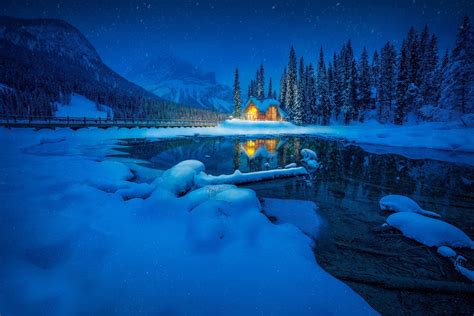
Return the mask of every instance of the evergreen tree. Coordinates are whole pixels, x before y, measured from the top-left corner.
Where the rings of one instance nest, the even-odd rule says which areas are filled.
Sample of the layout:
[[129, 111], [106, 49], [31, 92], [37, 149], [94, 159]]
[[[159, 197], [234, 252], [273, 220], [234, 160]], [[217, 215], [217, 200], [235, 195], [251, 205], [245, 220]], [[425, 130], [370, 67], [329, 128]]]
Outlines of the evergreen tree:
[[396, 90], [396, 101], [395, 118], [394, 123], [400, 125], [404, 123], [406, 115], [407, 107], [407, 94], [409, 83], [409, 75], [408, 71], [409, 63], [409, 53], [408, 46], [406, 41], [404, 41], [401, 50], [399, 58], [399, 65], [397, 81]]
[[[295, 109], [295, 100], [297, 100], [297, 92], [298, 88], [297, 83], [297, 67], [296, 54], [294, 49], [292, 45], [290, 52], [286, 80], [286, 94], [285, 101], [287, 113], [289, 116], [290, 120], [294, 120], [295, 112], [301, 109]], [[297, 116], [301, 117], [301, 113], [296, 113]]]
[[375, 97], [375, 101], [374, 105], [376, 105], [378, 101], [378, 91], [380, 76], [380, 62], [379, 55], [377, 51], [375, 51], [373, 55], [371, 70], [372, 87], [375, 88], [376, 92]]
[[420, 86], [420, 96], [423, 104], [435, 105], [437, 101], [437, 95], [439, 95], [439, 87], [437, 75], [438, 57], [437, 38], [435, 34], [429, 35], [427, 26], [424, 28], [420, 44], [420, 72], [419, 76], [421, 81]]
[[279, 99], [281, 107], [287, 112], [288, 112], [286, 104], [286, 91], [287, 75], [287, 71], [286, 67], [285, 67], [282, 75], [280, 81], [280, 95]]
[[381, 54], [381, 63], [379, 85], [378, 89], [379, 107], [379, 122], [387, 122], [391, 121], [392, 101], [393, 103], [395, 94], [394, 94], [396, 83], [395, 84], [396, 72], [396, 51], [393, 45], [389, 42], [387, 42], [382, 49]]
[[455, 46], [451, 54], [448, 67], [446, 72], [446, 76], [443, 81], [443, 90], [441, 94], [441, 105], [445, 108], [460, 112], [462, 114], [474, 112], [474, 41], [469, 17], [465, 16], [463, 21], [459, 29], [457, 34]]
[[239, 77], [239, 73], [237, 67], [235, 70], [234, 82], [233, 91], [234, 112], [234, 117], [239, 118], [241, 115], [241, 95]]
[[435, 104], [439, 106], [440, 104], [441, 92], [443, 89], [443, 78], [445, 78], [447, 74], [447, 70], [449, 63], [449, 52], [447, 48], [444, 55], [444, 56], [440, 62], [436, 70], [435, 77], [435, 89], [436, 93], [435, 98]]
[[316, 90], [317, 96], [316, 101], [321, 124], [324, 125], [328, 125], [329, 123], [331, 113], [329, 91], [329, 87], [328, 80], [324, 58], [323, 48], [321, 46], [317, 73]]
[[332, 96], [334, 108], [334, 112], [336, 121], [339, 120], [340, 115], [343, 103], [343, 68], [341, 64], [341, 57], [334, 53], [333, 58], [333, 94]]
[[305, 123], [312, 124], [316, 123], [317, 114], [316, 95], [316, 87], [314, 69], [313, 65], [311, 63], [307, 66], [306, 73], [306, 102], [304, 118]]
[[269, 82], [268, 93], [267, 97], [271, 99], [272, 97], [273, 99], [273, 91], [272, 84], [272, 80], [270, 77]]
[[368, 54], [366, 49], [364, 46], [361, 56], [358, 69], [358, 100], [360, 113], [359, 114], [359, 120], [363, 123], [365, 113], [369, 107], [371, 94], [371, 87], [370, 68], [368, 58]]
[[342, 58], [343, 80], [342, 111], [344, 114], [344, 123], [346, 124], [350, 123], [353, 118], [357, 119], [359, 113], [358, 108], [356, 96], [357, 89], [356, 84], [356, 63], [354, 57], [351, 41], [347, 41], [349, 42], [343, 47], [341, 54]]
[[408, 70], [409, 72], [409, 77], [410, 83], [414, 83], [415, 85], [419, 86], [420, 82], [419, 73], [419, 45], [418, 34], [414, 27], [411, 27], [408, 33], [407, 39], [407, 43], [409, 54], [408, 58], [409, 66]]
[[297, 87], [295, 95], [294, 105], [293, 118], [294, 123], [299, 124], [303, 124], [303, 116], [305, 105], [305, 75], [304, 60], [301, 56], [299, 67], [299, 75], [297, 81]]
[[265, 98], [264, 87], [265, 84], [264, 67], [262, 63], [257, 71], [256, 80], [256, 90], [255, 92], [258, 99], [262, 100]]

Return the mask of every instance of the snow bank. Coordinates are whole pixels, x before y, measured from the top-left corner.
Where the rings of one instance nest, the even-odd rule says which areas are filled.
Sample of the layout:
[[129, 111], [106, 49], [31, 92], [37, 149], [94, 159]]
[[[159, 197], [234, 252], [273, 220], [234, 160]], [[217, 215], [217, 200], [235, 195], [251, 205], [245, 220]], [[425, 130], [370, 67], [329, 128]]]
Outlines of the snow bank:
[[442, 246], [457, 247], [468, 247], [474, 249], [473, 241], [460, 229], [443, 221], [427, 217], [414, 213], [401, 212], [390, 215], [387, 219], [387, 223], [391, 226], [399, 230], [407, 237], [415, 240], [429, 247], [434, 246], [438, 247]]
[[[0, 173], [2, 177], [0, 184], [0, 244], [2, 251], [0, 270], [2, 289], [0, 297], [0, 310], [7, 315], [35, 315], [114, 314], [118, 315], [143, 314], [207, 315], [224, 314], [249, 315], [257, 313], [265, 315], [288, 314], [303, 315], [326, 314], [344, 315], [351, 314], [370, 315], [376, 312], [349, 287], [323, 270], [314, 259], [311, 240], [292, 224], [274, 225], [263, 214], [255, 192], [230, 185], [208, 186], [193, 190], [192, 183], [195, 174], [205, 168], [197, 161], [185, 162], [164, 172], [152, 183], [134, 183], [133, 167], [122, 162], [104, 160], [116, 145], [115, 136], [146, 135], [147, 130], [67, 130], [34, 132], [29, 130], [1, 130]], [[40, 138], [64, 135], [64, 141], [38, 145]], [[176, 182], [174, 176], [183, 178]]]
[[423, 210], [416, 202], [409, 198], [405, 196], [399, 195], [387, 195], [380, 199], [379, 203], [381, 210], [396, 212], [411, 212], [434, 217], [442, 217], [438, 214], [430, 211]]
[[294, 225], [300, 229], [305, 234], [313, 238], [317, 238], [322, 221], [316, 212], [318, 208], [312, 201], [292, 200], [287, 200], [267, 198], [262, 198], [262, 204], [263, 212], [268, 216], [275, 219], [275, 223], [280, 225], [289, 223]]
[[227, 120], [222, 123], [221, 127], [225, 128], [236, 129], [273, 129], [277, 128], [278, 129], [283, 128], [285, 129], [298, 127], [290, 122], [282, 121], [252, 121], [237, 119], [233, 119], [231, 120]]
[[195, 178], [195, 182], [197, 186], [202, 186], [214, 184], [239, 184], [255, 182], [274, 179], [298, 176], [305, 175], [308, 173], [304, 167], [295, 167], [297, 168], [276, 169], [245, 173], [241, 173], [238, 169], [233, 174], [229, 175], [221, 175], [217, 176], [209, 175], [203, 172], [199, 173]]
[[113, 118], [113, 112], [111, 108], [107, 106], [103, 105], [98, 105], [94, 102], [81, 95], [76, 94], [72, 94], [71, 99], [69, 104], [56, 103], [57, 109], [54, 115], [56, 117], [73, 117], [100, 118]]

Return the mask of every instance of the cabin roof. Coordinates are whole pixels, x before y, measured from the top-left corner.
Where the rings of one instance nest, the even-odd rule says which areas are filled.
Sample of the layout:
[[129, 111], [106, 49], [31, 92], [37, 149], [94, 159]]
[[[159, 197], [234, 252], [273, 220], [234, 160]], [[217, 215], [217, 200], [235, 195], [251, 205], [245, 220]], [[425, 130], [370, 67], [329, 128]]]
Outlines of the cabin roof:
[[276, 106], [279, 113], [281, 117], [286, 118], [287, 114], [281, 109], [279, 101], [271, 98], [260, 100], [254, 97], [250, 97], [246, 103], [245, 102], [244, 110], [248, 107], [250, 103], [253, 103], [257, 108], [260, 112], [266, 113], [266, 112], [270, 106]]

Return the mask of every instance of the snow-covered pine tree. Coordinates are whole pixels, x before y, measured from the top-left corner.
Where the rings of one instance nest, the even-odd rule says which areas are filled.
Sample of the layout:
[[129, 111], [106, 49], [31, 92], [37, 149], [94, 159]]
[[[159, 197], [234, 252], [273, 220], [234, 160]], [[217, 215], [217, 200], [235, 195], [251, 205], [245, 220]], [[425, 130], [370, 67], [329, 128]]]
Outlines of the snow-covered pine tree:
[[435, 72], [435, 89], [436, 93], [435, 98], [435, 105], [440, 106], [441, 91], [443, 90], [443, 80], [446, 76], [449, 63], [449, 52], [447, 48], [443, 57], [438, 64], [438, 66]]
[[437, 90], [439, 86], [437, 83], [438, 79], [436, 76], [439, 74], [437, 73], [438, 57], [437, 38], [435, 34], [429, 35], [428, 27], [426, 25], [422, 33], [420, 44], [420, 70], [419, 68], [420, 85], [419, 90], [420, 92], [421, 104], [436, 105], [438, 92]]
[[316, 101], [319, 114], [320, 118], [320, 123], [323, 125], [328, 125], [329, 123], [331, 112], [330, 106], [329, 87], [324, 58], [323, 48], [321, 46], [320, 53], [317, 74], [316, 86], [317, 96]]
[[308, 124], [316, 124], [317, 115], [316, 94], [316, 89], [314, 68], [311, 62], [307, 67], [306, 70], [306, 104], [305, 108], [304, 121]]
[[371, 69], [371, 75], [372, 85], [371, 83], [372, 88], [376, 91], [375, 95], [375, 99], [373, 104], [373, 108], [374, 110], [378, 102], [378, 91], [380, 76], [380, 62], [379, 55], [377, 50], [375, 50], [373, 55]]
[[419, 37], [417, 32], [415, 28], [411, 27], [408, 33], [407, 38], [407, 43], [409, 54], [408, 58], [409, 62], [409, 67], [408, 69], [409, 73], [409, 77], [410, 83], [414, 83], [415, 85], [419, 86], [420, 81], [419, 74], [419, 62], [420, 64], [419, 55], [420, 51], [419, 44]]
[[294, 102], [293, 119], [294, 123], [299, 124], [303, 124], [303, 116], [305, 105], [305, 99], [304, 101], [305, 93], [305, 75], [304, 60], [301, 56], [299, 67], [299, 74], [297, 80], [297, 88], [295, 92]]
[[264, 84], [265, 84], [264, 67], [262, 63], [257, 71], [256, 84], [256, 97], [261, 100], [265, 99]]
[[306, 107], [306, 76], [305, 66], [304, 59], [302, 56], [300, 59], [299, 68], [298, 89], [298, 98], [299, 106], [301, 109], [301, 123], [305, 122], [304, 121], [304, 115]]
[[379, 107], [379, 121], [383, 123], [391, 121], [392, 111], [392, 104], [394, 100], [395, 92], [394, 94], [396, 83], [395, 85], [396, 73], [396, 58], [397, 54], [395, 49], [393, 45], [388, 41], [384, 46], [381, 51], [381, 61], [379, 85], [378, 89]]
[[267, 98], [273, 98], [273, 91], [272, 84], [272, 80], [273, 79], [269, 78], [269, 84]]
[[462, 114], [473, 113], [474, 111], [474, 40], [469, 17], [465, 16], [457, 34], [455, 46], [450, 56], [449, 63], [443, 83], [443, 88], [440, 101], [443, 108], [460, 112]]
[[[290, 50], [288, 66], [287, 70], [286, 83], [286, 95], [285, 100], [287, 113], [290, 119], [290, 120], [294, 120], [295, 112], [295, 103], [297, 92], [298, 87], [297, 86], [297, 66], [296, 55], [293, 45]], [[295, 115], [301, 116], [301, 112]]]
[[351, 41], [349, 40], [347, 44], [343, 48], [341, 54], [343, 62], [342, 66], [343, 70], [343, 90], [342, 111], [344, 114], [344, 123], [349, 124], [353, 119], [357, 119], [358, 115], [358, 111], [356, 95], [357, 88], [356, 85], [356, 63], [354, 57]]
[[341, 111], [343, 100], [343, 69], [341, 61], [342, 57], [334, 53], [333, 58], [333, 96], [332, 96], [334, 108], [335, 120], [339, 120], [339, 118]]
[[359, 121], [363, 123], [365, 115], [369, 107], [371, 94], [371, 86], [370, 69], [368, 57], [368, 52], [364, 46], [359, 63], [358, 72], [358, 95], [357, 99], [359, 104]]
[[398, 67], [398, 74], [396, 88], [396, 103], [394, 123], [400, 125], [401, 125], [405, 122], [407, 107], [407, 92], [409, 84], [409, 75], [408, 71], [409, 63], [409, 53], [408, 46], [406, 40], [403, 40], [402, 46], [399, 58]]
[[234, 112], [234, 117], [239, 118], [241, 115], [241, 93], [240, 88], [239, 75], [238, 68], [236, 68], [235, 71], [234, 81], [233, 92]]
[[334, 70], [333, 65], [330, 61], [328, 64], [327, 72], [328, 84], [329, 98], [330, 104], [329, 106], [331, 110], [330, 113], [330, 118], [334, 112]]
[[287, 113], [286, 98], [286, 92], [287, 74], [287, 68], [285, 67], [282, 75], [280, 81], [280, 94], [279, 99], [280, 105]]

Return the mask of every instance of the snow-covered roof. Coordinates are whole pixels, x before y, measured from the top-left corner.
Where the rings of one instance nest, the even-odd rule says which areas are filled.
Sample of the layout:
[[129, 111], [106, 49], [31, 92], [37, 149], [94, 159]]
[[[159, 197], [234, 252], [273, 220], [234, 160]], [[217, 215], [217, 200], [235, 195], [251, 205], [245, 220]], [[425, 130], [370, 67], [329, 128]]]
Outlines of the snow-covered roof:
[[265, 113], [271, 105], [272, 106], [276, 106], [281, 117], [287, 117], [287, 114], [281, 109], [279, 101], [272, 98], [262, 99], [264, 100], [258, 100], [258, 99], [254, 97], [250, 97], [246, 103], [245, 104], [243, 108], [246, 109], [249, 105], [251, 103], [255, 105], [259, 111]]

